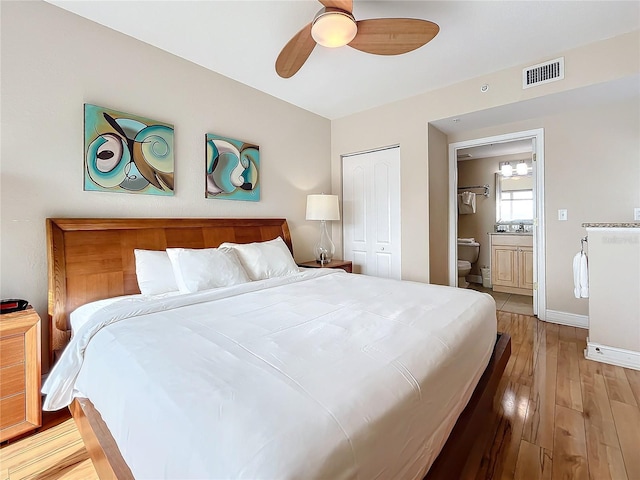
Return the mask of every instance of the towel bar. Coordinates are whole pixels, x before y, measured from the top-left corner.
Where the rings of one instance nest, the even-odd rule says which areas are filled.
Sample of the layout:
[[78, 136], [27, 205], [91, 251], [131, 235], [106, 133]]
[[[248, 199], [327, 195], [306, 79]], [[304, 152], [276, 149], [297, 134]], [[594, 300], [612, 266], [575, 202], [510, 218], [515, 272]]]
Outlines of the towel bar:
[[458, 190], [465, 190], [482, 188], [485, 191], [481, 194], [487, 198], [489, 197], [490, 187], [488, 184], [483, 184], [485, 185], [470, 186], [458, 187]]

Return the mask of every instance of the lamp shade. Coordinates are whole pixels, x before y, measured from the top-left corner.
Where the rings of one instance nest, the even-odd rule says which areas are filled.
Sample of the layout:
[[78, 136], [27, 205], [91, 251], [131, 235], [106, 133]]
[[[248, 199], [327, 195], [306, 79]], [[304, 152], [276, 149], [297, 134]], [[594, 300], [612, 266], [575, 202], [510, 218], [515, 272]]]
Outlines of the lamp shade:
[[323, 220], [327, 221], [334, 220], [340, 220], [339, 209], [338, 196], [336, 195], [313, 194], [307, 196], [306, 219], [309, 220]]

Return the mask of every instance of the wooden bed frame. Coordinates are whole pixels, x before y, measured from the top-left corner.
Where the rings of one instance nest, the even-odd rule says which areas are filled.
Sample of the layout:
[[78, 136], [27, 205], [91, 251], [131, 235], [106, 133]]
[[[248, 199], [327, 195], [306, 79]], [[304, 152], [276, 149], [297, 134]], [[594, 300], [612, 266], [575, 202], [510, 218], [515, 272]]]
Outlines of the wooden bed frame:
[[[213, 248], [224, 242], [246, 243], [270, 240], [280, 236], [294, 253], [286, 219], [89, 219], [66, 218], [47, 220], [48, 273], [49, 277], [48, 309], [50, 325], [50, 358], [53, 363], [70, 340], [69, 313], [84, 303], [110, 297], [139, 293], [135, 272], [134, 248], [160, 250], [173, 247], [196, 248]], [[429, 480], [465, 478], [465, 472], [473, 472], [477, 469], [492, 419], [493, 398], [511, 352], [510, 337], [505, 334], [499, 334], [490, 360], [467, 406], [458, 419], [448, 440], [425, 478]], [[69, 407], [81, 434], [88, 452], [101, 479], [134, 479], [132, 474], [102, 418], [89, 399], [75, 399]]]

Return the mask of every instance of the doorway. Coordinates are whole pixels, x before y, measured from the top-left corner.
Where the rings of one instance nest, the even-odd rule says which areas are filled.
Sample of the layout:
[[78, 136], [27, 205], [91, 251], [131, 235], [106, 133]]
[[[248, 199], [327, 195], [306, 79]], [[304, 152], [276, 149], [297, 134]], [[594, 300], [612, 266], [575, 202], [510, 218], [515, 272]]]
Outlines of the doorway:
[[[529, 225], [522, 225], [523, 222], [510, 222], [511, 218], [507, 209], [511, 207], [507, 192], [502, 193], [501, 198], [495, 198], [496, 194], [500, 194], [500, 189], [492, 185], [487, 194], [494, 196], [496, 209], [495, 224], [496, 228], [504, 223], [508, 229], [514, 228], [531, 230], [532, 249], [528, 257], [533, 279], [533, 313], [543, 320], [546, 309], [544, 248], [544, 166], [543, 129], [538, 129], [489, 137], [454, 143], [449, 146], [449, 285], [458, 287], [458, 240], [459, 236], [458, 213], [458, 186], [471, 187], [484, 185], [463, 185], [459, 183], [458, 161], [464, 159], [469, 152], [494, 151], [505, 151], [508, 146], [516, 146], [529, 145], [531, 158], [530, 166], [533, 183], [530, 192], [534, 213]], [[486, 246], [482, 264], [489, 265], [487, 253], [490, 238], [488, 234], [482, 239]], [[501, 203], [504, 217], [501, 223], [499, 211]], [[494, 228], [489, 227], [486, 233], [495, 233]], [[511, 166], [512, 162], [505, 161], [501, 163]], [[499, 177], [496, 173], [496, 185], [499, 185]], [[484, 195], [486, 190], [474, 190]], [[470, 189], [462, 189], [466, 191], [473, 191]], [[506, 161], [512, 157], [505, 157]]]
[[401, 279], [400, 204], [400, 146], [389, 147], [389, 148], [342, 156], [343, 190], [343, 237], [344, 259], [353, 261], [353, 272], [363, 274], [397, 279]]

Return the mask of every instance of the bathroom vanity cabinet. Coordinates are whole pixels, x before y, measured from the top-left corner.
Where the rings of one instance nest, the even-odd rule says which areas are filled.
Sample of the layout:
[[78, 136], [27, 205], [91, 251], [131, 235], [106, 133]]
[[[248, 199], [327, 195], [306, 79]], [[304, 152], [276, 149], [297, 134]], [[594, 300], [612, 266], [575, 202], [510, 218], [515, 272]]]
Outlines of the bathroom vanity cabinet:
[[533, 240], [532, 235], [520, 234], [500, 234], [491, 234], [491, 280], [494, 291], [533, 296], [533, 268], [534, 264], [533, 257]]

